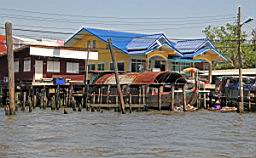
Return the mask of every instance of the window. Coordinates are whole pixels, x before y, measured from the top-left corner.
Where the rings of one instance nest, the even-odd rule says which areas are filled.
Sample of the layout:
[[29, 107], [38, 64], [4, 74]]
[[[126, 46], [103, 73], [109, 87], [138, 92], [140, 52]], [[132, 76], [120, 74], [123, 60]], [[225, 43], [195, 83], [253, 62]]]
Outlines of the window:
[[92, 43], [92, 48], [96, 48], [96, 40], [93, 40]]
[[23, 71], [26, 72], [30, 72], [31, 70], [31, 59], [29, 58], [24, 58], [24, 66]]
[[203, 65], [203, 70], [209, 70], [209, 63], [204, 62]]
[[87, 42], [86, 48], [96, 48], [96, 40], [91, 40], [93, 41], [89, 40]]
[[67, 67], [66, 72], [69, 73], [79, 73], [79, 63], [71, 62], [67, 62], [66, 65], [66, 69]]
[[92, 46], [91, 45], [91, 41], [89, 39], [87, 42], [86, 48], [91, 48]]
[[95, 70], [95, 64], [89, 64], [88, 66], [88, 70]]
[[131, 72], [141, 72], [145, 71], [145, 60], [136, 59], [132, 59], [131, 68]]
[[[119, 62], [117, 63], [118, 71], [124, 71], [124, 63], [123, 62]], [[114, 70], [114, 64], [112, 63], [110, 63], [110, 70]]]
[[60, 71], [60, 62], [58, 61], [47, 61], [47, 72], [52, 72], [59, 73]]
[[19, 61], [20, 60], [16, 59], [14, 61], [14, 70], [15, 72], [19, 72]]
[[155, 62], [155, 68], [161, 68], [161, 61], [157, 60]]
[[180, 66], [179, 62], [172, 62], [172, 71], [179, 72], [180, 72]]
[[102, 64], [98, 64], [98, 69], [99, 71], [103, 71], [104, 69], [104, 63], [100, 63]]
[[191, 67], [191, 63], [186, 62], [182, 63], [184, 62], [172, 62], [172, 70], [178, 72], [184, 71], [182, 70], [189, 67]]

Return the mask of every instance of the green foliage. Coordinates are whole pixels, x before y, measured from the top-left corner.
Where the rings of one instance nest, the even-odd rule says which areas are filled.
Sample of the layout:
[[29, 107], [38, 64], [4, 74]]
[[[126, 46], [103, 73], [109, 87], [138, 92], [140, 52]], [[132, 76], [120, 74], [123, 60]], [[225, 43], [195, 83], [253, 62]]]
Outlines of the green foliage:
[[[224, 63], [214, 63], [214, 68], [216, 69], [220, 69], [237, 68], [239, 63], [238, 64], [237, 45], [238, 40], [237, 37], [237, 25], [235, 25], [227, 23], [225, 26], [214, 26], [216, 27], [209, 26], [205, 28], [202, 32], [206, 35], [208, 39], [212, 41], [212, 42], [216, 47], [218, 49], [223, 53], [225, 57], [229, 59], [229, 61]], [[247, 68], [254, 67], [256, 66], [256, 53], [254, 50], [253, 52], [253, 47], [249, 46], [249, 43], [246, 43], [247, 34], [243, 31], [241, 34], [241, 51], [243, 55], [243, 68]]]

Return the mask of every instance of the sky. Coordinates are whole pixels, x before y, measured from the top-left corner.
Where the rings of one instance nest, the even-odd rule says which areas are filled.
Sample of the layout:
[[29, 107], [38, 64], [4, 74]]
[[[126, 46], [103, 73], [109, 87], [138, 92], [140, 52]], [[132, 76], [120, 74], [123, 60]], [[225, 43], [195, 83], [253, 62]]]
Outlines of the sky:
[[[100, 28], [120, 31], [124, 31], [146, 33], [165, 33], [170, 39], [179, 39], [202, 38], [206, 36], [201, 32], [207, 25], [218, 26], [225, 25], [227, 22], [232, 23], [236, 23], [237, 9], [239, 5], [241, 8], [241, 22], [249, 17], [253, 17], [254, 21], [244, 25], [242, 29], [248, 33], [256, 27], [256, 0], [153, 0], [96, 0], [43, 0], [39, 1], [35, 0], [10, 0], [1, 2], [0, 11], [0, 20], [1, 24], [0, 33], [4, 34], [3, 26], [6, 21], [11, 21], [13, 24], [13, 28], [29, 30], [27, 31], [14, 31], [13, 35], [23, 36], [40, 39], [41, 38], [66, 39], [82, 27], [87, 27]], [[38, 30], [47, 32], [38, 32]], [[37, 30], [33, 32], [30, 30]]]

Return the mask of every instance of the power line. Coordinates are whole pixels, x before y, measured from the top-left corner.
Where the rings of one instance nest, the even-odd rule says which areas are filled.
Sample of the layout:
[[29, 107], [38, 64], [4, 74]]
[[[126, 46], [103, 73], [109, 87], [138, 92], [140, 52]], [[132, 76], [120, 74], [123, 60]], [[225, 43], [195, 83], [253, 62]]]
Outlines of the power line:
[[[169, 23], [149, 22], [131, 22], [121, 23], [103, 22], [96, 22], [98, 21], [93, 22], [89, 22], [85, 20], [86, 21], [68, 19], [46, 18], [42, 17], [24, 16], [18, 16], [20, 15], [14, 16], [16, 15], [11, 16], [3, 14], [0, 14], [0, 17], [10, 18], [22, 20], [38, 20], [47, 22], [62, 23], [67, 23], [67, 21], [71, 23], [85, 24], [90, 25], [90, 24], [99, 25], [104, 25], [127, 26], [137, 26], [141, 25], [145, 27], [157, 25], [174, 25], [178, 26], [183, 25], [190, 25], [206, 23], [221, 22], [223, 22], [228, 20], [232, 20], [235, 18], [222, 18], [213, 20], [205, 19], [205, 21], [193, 22], [177, 21], [179, 22], [173, 23], [174, 22]], [[151, 24], [149, 25], [144, 25], [146, 24]]]
[[186, 19], [203, 18], [219, 17], [230, 16], [234, 16], [234, 14], [225, 14], [215, 15], [197, 16], [179, 17], [173, 18], [167, 17], [169, 18], [152, 17], [124, 17], [106, 16], [89, 16], [74, 14], [53, 13], [49, 13], [36, 11], [23, 10], [19, 9], [7, 8], [0, 8], [0, 10], [13, 11], [18, 12], [29, 13], [45, 15], [52, 15], [64, 17], [74, 17], [91, 18], [98, 18], [103, 19], [101, 18], [116, 19], [126, 19], [124, 20], [131, 19], [143, 20], [148, 19], [165, 19], [163, 20], [170, 19]]
[[[114, 20], [101, 20], [103, 19], [97, 20], [86, 20], [86, 22], [91, 23], [124, 23], [141, 24], [148, 24], [159, 23], [157, 24], [166, 23], [182, 22], [197, 21], [214, 20], [219, 20], [224, 19], [222, 20], [234, 19], [235, 17], [231, 16], [233, 17], [229, 16], [231, 17], [217, 17], [202, 19], [181, 19], [171, 20], [171, 21], [167, 19], [168, 20], [160, 21], [156, 20], [152, 21], [141, 21], [143, 20], [137, 21], [130, 21], [124, 20], [126, 21]], [[51, 17], [33, 16], [29, 15], [11, 14], [1, 13], [0, 15], [3, 17], [17, 18], [22, 19], [28, 19], [26, 18], [35, 19], [40, 19], [51, 20], [55, 20], [60, 21], [58, 20], [64, 21], [77, 22], [85, 22], [80, 20], [82, 19], [77, 19], [71, 18], [73, 19], [67, 18], [55, 18]], [[72, 21], [75, 20], [77, 21]]]

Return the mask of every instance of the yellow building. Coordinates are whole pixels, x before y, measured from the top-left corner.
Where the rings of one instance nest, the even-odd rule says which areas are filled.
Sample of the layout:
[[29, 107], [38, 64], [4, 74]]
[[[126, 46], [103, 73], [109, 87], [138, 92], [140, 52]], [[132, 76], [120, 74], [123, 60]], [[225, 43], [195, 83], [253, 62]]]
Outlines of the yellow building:
[[88, 48], [91, 50], [98, 52], [98, 61], [89, 61], [89, 70], [106, 71], [113, 71], [113, 66], [110, 52], [108, 46], [108, 39], [111, 39], [113, 48], [118, 65], [119, 71], [130, 72], [141, 72], [147, 70], [165, 71], [171, 69], [170, 61], [168, 59], [174, 56], [178, 57], [182, 57], [182, 54], [174, 47], [174, 43], [167, 39], [165, 35], [161, 33], [157, 34], [144, 34], [114, 31], [98, 29], [90, 28], [82, 28], [72, 36], [65, 42], [65, 46], [71, 47]]

